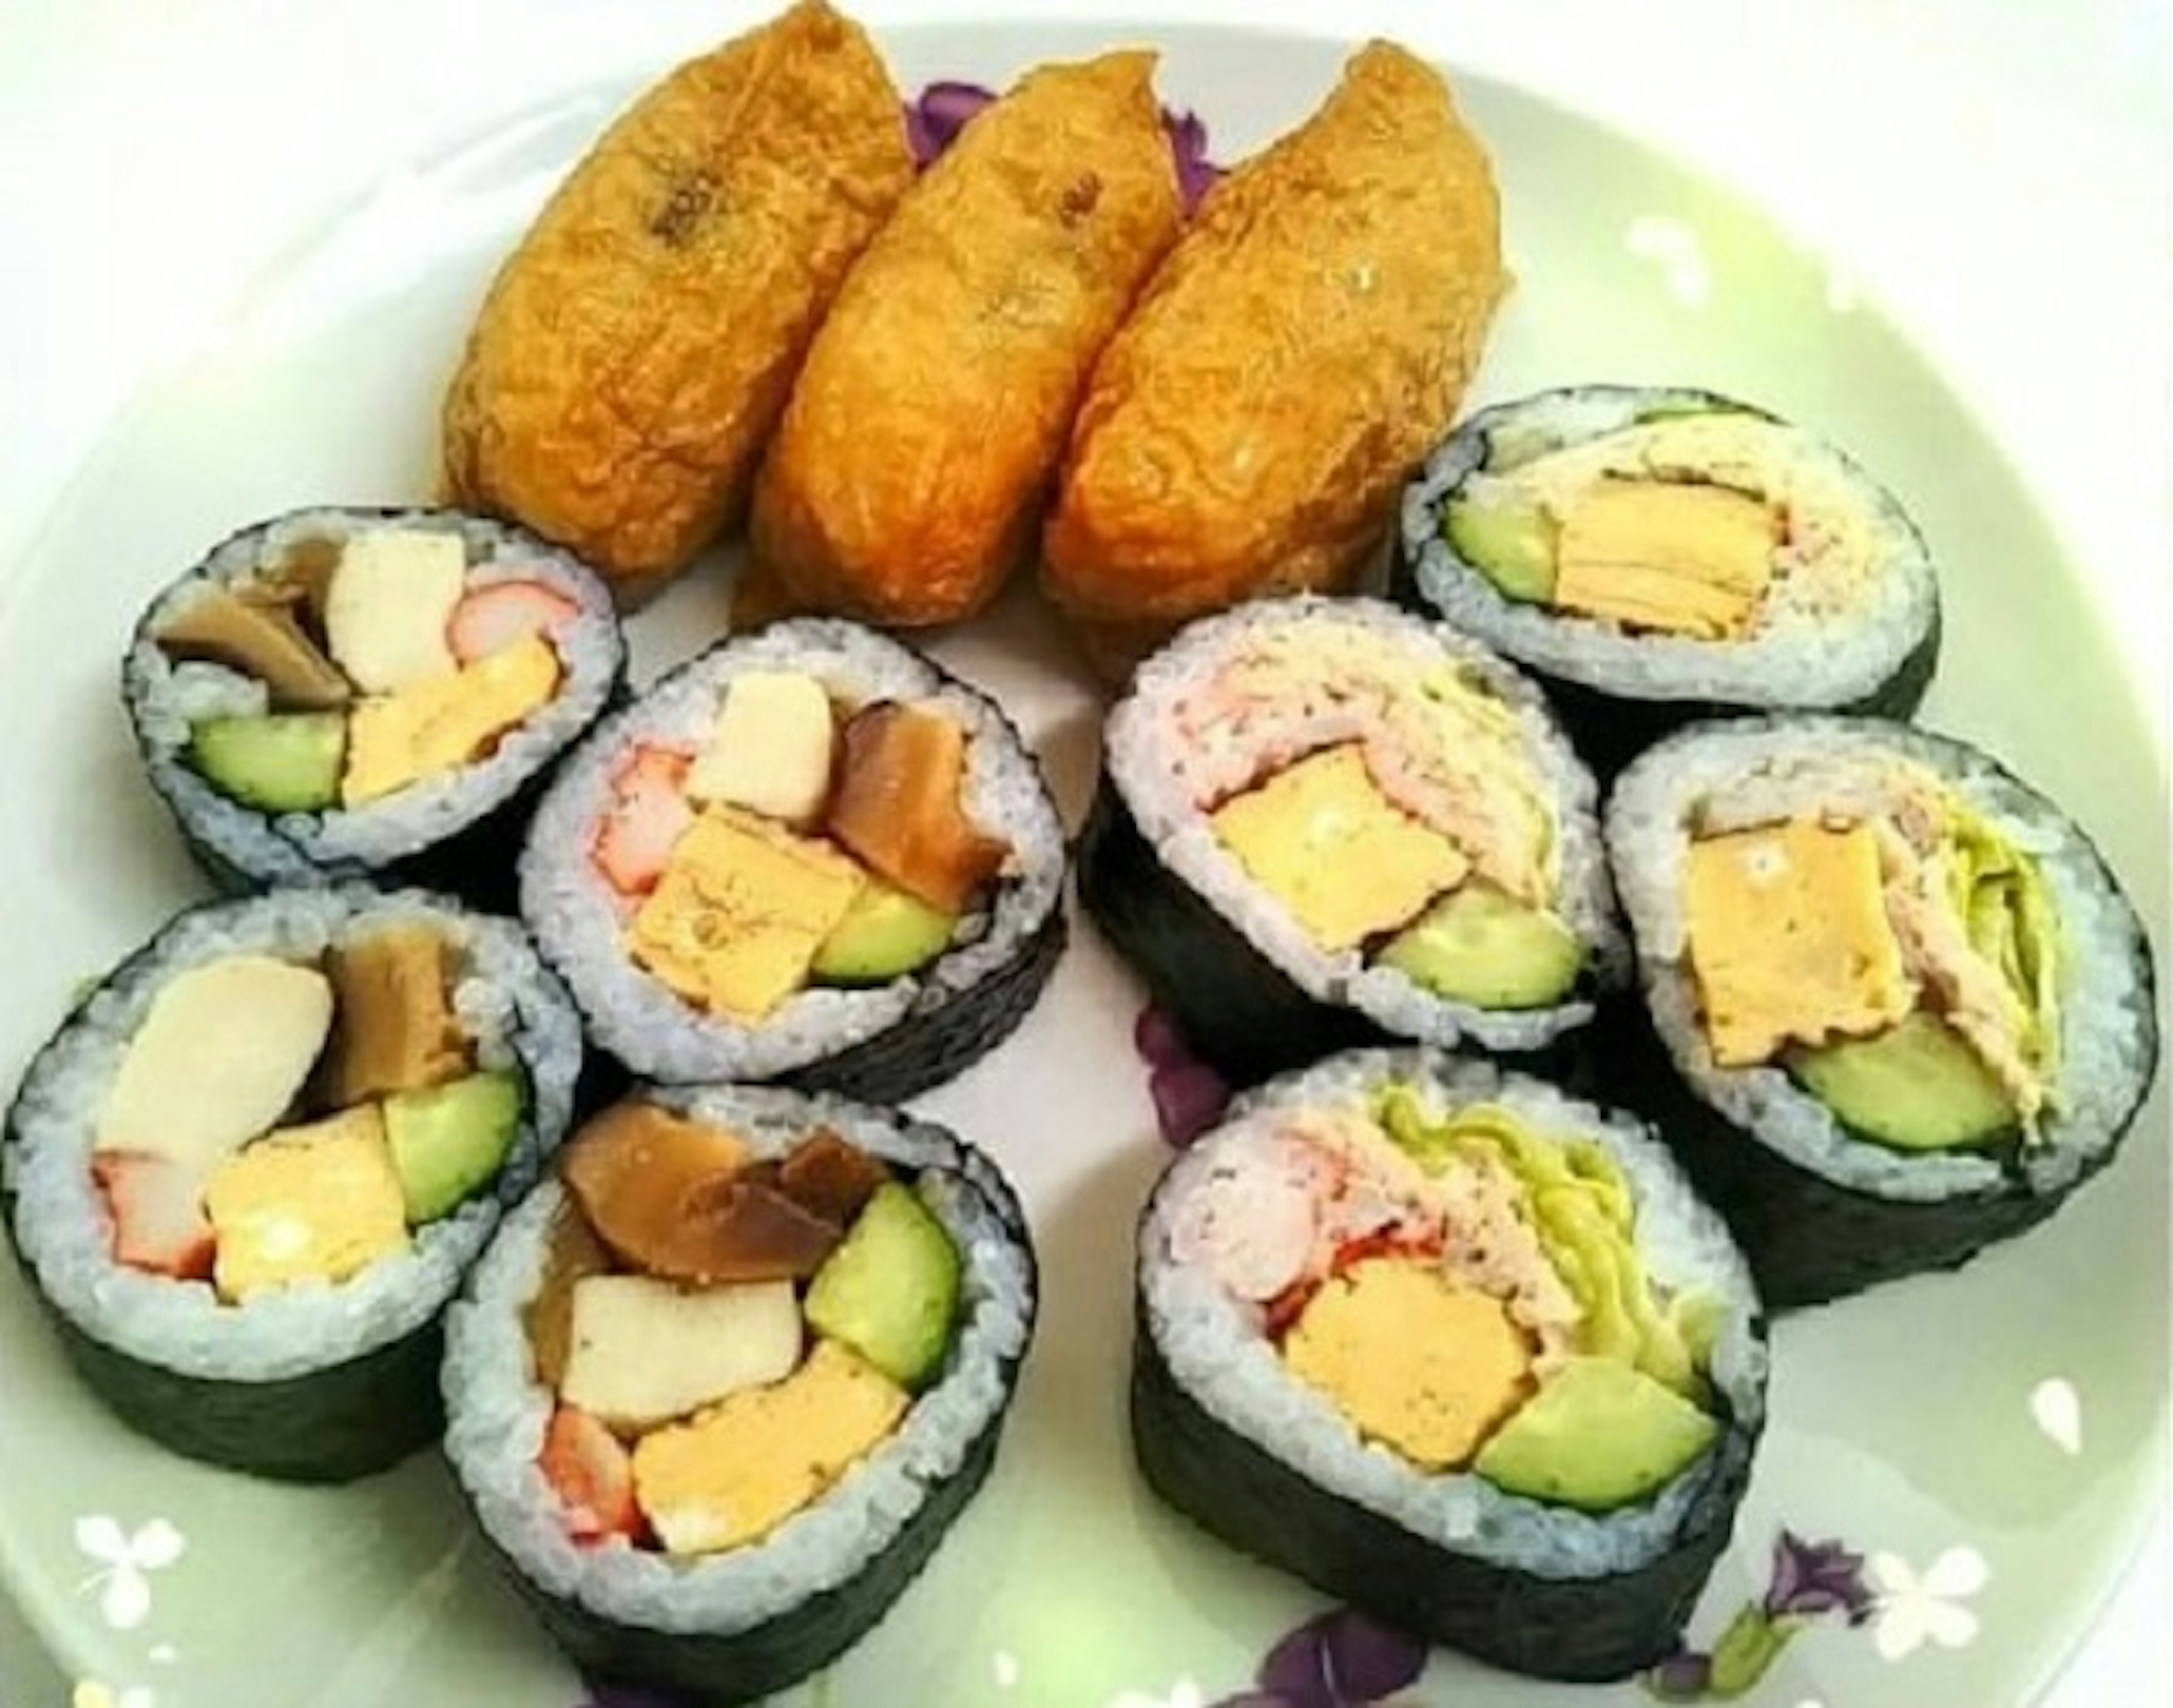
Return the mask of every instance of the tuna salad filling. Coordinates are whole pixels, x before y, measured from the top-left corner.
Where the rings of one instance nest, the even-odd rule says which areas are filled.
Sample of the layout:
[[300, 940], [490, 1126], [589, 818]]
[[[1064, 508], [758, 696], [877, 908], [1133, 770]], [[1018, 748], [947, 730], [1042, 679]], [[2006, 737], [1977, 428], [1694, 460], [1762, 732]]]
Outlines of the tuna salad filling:
[[1169, 738], [1186, 755], [1182, 784], [1221, 849], [1288, 919], [1311, 951], [1397, 972], [1432, 995], [1481, 1009], [1538, 1009], [1564, 1002], [1586, 970], [1586, 944], [1566, 913], [1561, 827], [1550, 782], [1530, 752], [1523, 715], [1476, 666], [1415, 636], [1323, 613], [1249, 631], [1175, 702]]
[[2064, 951], [2060, 922], [2036, 859], [1928, 768], [1901, 757], [1858, 754], [1774, 761], [1694, 809], [1682, 876], [1685, 950], [1703, 1039], [1718, 1068], [1779, 1065], [1859, 1136], [1903, 1150], [1962, 1149], [2012, 1140], [2036, 1145], [2056, 1106]]
[[728, 679], [704, 747], [650, 740], [631, 746], [612, 773], [608, 799], [590, 831], [590, 860], [612, 897], [630, 960], [693, 1005], [740, 1022], [761, 1021], [809, 987], [882, 985], [917, 973], [984, 925], [993, 887], [1016, 865], [1011, 844], [987, 832], [969, 811], [967, 786], [973, 736], [939, 704], [888, 699], [849, 703], [810, 673], [744, 670]]
[[716, 1556], [753, 1545], [820, 1499], [899, 1430], [915, 1400], [945, 1370], [961, 1320], [964, 1263], [957, 1242], [909, 1171], [822, 1127], [774, 1157], [727, 1126], [632, 1100], [596, 1116], [561, 1154], [562, 1196], [551, 1221], [540, 1286], [524, 1312], [533, 1375], [553, 1396], [538, 1463], [569, 1538], [585, 1548], [614, 1542], [666, 1557]]
[[90, 1131], [89, 1170], [109, 1224], [111, 1255], [118, 1265], [179, 1282], [208, 1285], [222, 1304], [243, 1305], [272, 1293], [342, 1284], [396, 1256], [497, 1182], [527, 1117], [528, 1088], [499, 1040], [463, 1017], [463, 986], [470, 976], [461, 946], [429, 924], [375, 922], [308, 961], [265, 952], [229, 954], [190, 968], [164, 984], [125, 1048]]
[[1720, 1294], [1665, 1285], [1647, 1269], [1632, 1177], [1599, 1140], [1484, 1099], [1444, 1109], [1420, 1084], [1393, 1079], [1348, 1102], [1264, 1107], [1223, 1131], [1209, 1164], [1166, 1214], [1168, 1261], [1203, 1272], [1241, 1308], [1291, 1379], [1324, 1397], [1356, 1435], [1429, 1476], [1469, 1473], [1506, 1494], [1601, 1515], [1646, 1501], [1678, 1479], [1721, 1438], [1727, 1411], [1710, 1378], [1712, 1347], [1728, 1307]]
[[1750, 411], [1659, 401], [1626, 425], [1577, 444], [1523, 452], [1492, 434], [1487, 466], [1472, 474], [1442, 513], [1448, 543], [1508, 598], [1637, 633], [1726, 643], [1754, 638], [1787, 618], [1831, 619], [1862, 611], [1876, 592], [1885, 552], [1881, 525], [1847, 471], [1827, 457], [1807, 455], [1800, 432]]

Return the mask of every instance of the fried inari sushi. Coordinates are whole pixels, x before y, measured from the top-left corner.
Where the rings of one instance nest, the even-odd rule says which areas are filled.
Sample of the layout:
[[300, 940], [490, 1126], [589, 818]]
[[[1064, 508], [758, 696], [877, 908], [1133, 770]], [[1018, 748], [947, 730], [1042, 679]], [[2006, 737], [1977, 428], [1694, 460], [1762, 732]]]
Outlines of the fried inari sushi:
[[852, 262], [903, 193], [914, 174], [897, 91], [867, 35], [819, 0], [805, 0], [773, 22], [677, 69], [623, 115], [558, 191], [493, 283], [445, 401], [442, 429], [445, 484], [457, 503], [510, 516], [579, 552], [608, 575], [623, 598], [653, 588], [742, 516], [756, 467], [812, 337]]
[[1174, 163], [1151, 86], [1153, 54], [1123, 51], [1036, 70], [968, 124], [857, 261], [812, 346], [755, 489], [749, 599], [899, 626], [958, 620], [985, 604], [1027, 552], [1092, 364], [1178, 229], [1181, 211]]
[[1463, 123], [1440, 74], [1402, 49], [1376, 41], [1353, 57], [1339, 86], [1310, 121], [1236, 170], [1213, 191], [1098, 362], [1075, 427], [1044, 543], [1046, 589], [1103, 658], [1140, 649], [1184, 619], [1264, 593], [1345, 588], [1372, 556], [1402, 484], [1453, 415], [1477, 361], [1504, 283], [1496, 191], [1485, 149]]

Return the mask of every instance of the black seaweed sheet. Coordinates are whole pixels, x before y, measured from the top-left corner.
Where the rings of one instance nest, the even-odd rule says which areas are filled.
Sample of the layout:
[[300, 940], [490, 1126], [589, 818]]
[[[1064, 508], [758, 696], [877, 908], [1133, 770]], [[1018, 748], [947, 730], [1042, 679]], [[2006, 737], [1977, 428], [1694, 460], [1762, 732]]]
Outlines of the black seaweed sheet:
[[[619, 639], [608, 691], [594, 719], [567, 736], [505, 801], [406, 859], [375, 867], [352, 861], [320, 863], [279, 832], [277, 814], [256, 814], [263, 830], [279, 843], [279, 871], [245, 870], [222, 857], [203, 840], [188, 801], [159, 787], [146, 733], [130, 719], [131, 734], [146, 777], [173, 821], [194, 864], [222, 893], [239, 897], [288, 882], [369, 881], [387, 888], [418, 887], [453, 895], [483, 910], [510, 915], [517, 902], [517, 865], [528, 822], [558, 760], [627, 695], [627, 650], [615, 617], [612, 632]], [[431, 515], [432, 510], [399, 506], [325, 506], [348, 515], [392, 521]], [[510, 524], [477, 516], [515, 539], [532, 539], [537, 552], [563, 564], [569, 554]], [[258, 522], [218, 543], [181, 579], [186, 579], [224, 547], [269, 525]], [[130, 650], [147, 635], [152, 606], [170, 590], [161, 587], [131, 633]], [[124, 654], [122, 702], [127, 703]], [[250, 809], [221, 796], [236, 811]]]
[[1130, 1398], [1135, 1456], [1149, 1485], [1162, 1500], [1227, 1544], [1391, 1626], [1516, 1673], [1569, 1682], [1618, 1680], [1673, 1653], [1709, 1574], [1728, 1542], [1749, 1474], [1758, 1431], [1737, 1423], [1723, 1433], [1672, 1547], [1642, 1567], [1590, 1578], [1544, 1578], [1451, 1553], [1431, 1544], [1388, 1518], [1324, 1490], [1261, 1445], [1221, 1424], [1181, 1386], [1156, 1346], [1142, 1305], [1135, 1327]]
[[498, 1563], [555, 1643], [591, 1679], [644, 1689], [670, 1691], [695, 1708], [737, 1708], [789, 1688], [843, 1653], [873, 1628], [925, 1569], [993, 1467], [1039, 1307], [1038, 1269], [1028, 1222], [1007, 1181], [987, 1156], [936, 1123], [912, 1122], [916, 1134], [940, 1135], [951, 1157], [940, 1167], [961, 1175], [996, 1211], [1011, 1241], [1027, 1259], [1029, 1290], [1027, 1345], [1002, 1366], [1005, 1401], [968, 1445], [956, 1474], [928, 1489], [925, 1500], [889, 1546], [853, 1577], [754, 1629], [730, 1636], [669, 1632], [619, 1623], [542, 1589], [525, 1574], [518, 1560], [486, 1535]]
[[[1189, 1048], [1232, 1085], [1248, 1086], [1346, 1048], [1404, 1043], [1352, 1009], [1319, 1001], [1306, 993], [1271, 962], [1207, 900], [1162, 865], [1105, 772], [1077, 851], [1076, 879], [1080, 900], [1101, 930], [1144, 982], [1154, 1003], [1173, 1019]], [[1593, 1082], [1582, 1027], [1540, 1050], [1518, 1054], [1493, 1052], [1522, 1070], [1544, 1073], [1580, 1094]], [[1462, 1048], [1487, 1053], [1477, 1040], [1466, 1039]]]

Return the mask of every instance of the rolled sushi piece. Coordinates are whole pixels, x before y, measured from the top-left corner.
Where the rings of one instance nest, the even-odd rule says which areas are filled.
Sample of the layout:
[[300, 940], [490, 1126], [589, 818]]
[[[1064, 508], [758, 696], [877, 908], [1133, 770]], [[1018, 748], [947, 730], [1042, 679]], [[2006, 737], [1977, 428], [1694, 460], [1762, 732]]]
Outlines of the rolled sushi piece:
[[566, 762], [537, 810], [520, 869], [521, 908], [544, 954], [566, 978], [587, 1016], [591, 1038], [639, 1078], [671, 1083], [783, 1081], [880, 1102], [899, 1102], [962, 1071], [1016, 1028], [1038, 999], [1063, 947], [1065, 851], [1060, 822], [1037, 761], [995, 703], [904, 646], [850, 622], [798, 619], [721, 644], [680, 668], [605, 722]]
[[450, 1461], [489, 1544], [550, 1635], [588, 1676], [706, 1705], [750, 1703], [785, 1689], [855, 1643], [925, 1566], [989, 1473], [1037, 1312], [1036, 1259], [1019, 1204], [992, 1161], [942, 1128], [855, 1102], [768, 1088], [638, 1087], [581, 1129], [553, 1174], [509, 1220], [450, 1317], [445, 1370]]
[[342, 1482], [388, 1467], [437, 1437], [443, 1421], [438, 1385], [442, 1312], [508, 1206], [529, 1189], [567, 1127], [582, 1053], [577, 1013], [517, 927], [425, 892], [338, 886], [283, 890], [184, 912], [97, 984], [32, 1062], [0, 1133], [0, 1207], [21, 1267], [82, 1377], [125, 1423], [180, 1454], [272, 1479]]
[[1671, 1652], [1734, 1522], [1765, 1419], [1768, 1360], [1759, 1299], [1740, 1253], [1660, 1143], [1639, 1123], [1532, 1077], [1430, 1050], [1349, 1052], [1249, 1093], [1168, 1168], [1140, 1226], [1131, 1410], [1135, 1453], [1153, 1490], [1219, 1538], [1388, 1624], [1521, 1673], [1579, 1682], [1618, 1678]]
[[1107, 721], [1103, 784], [1079, 854], [1081, 899], [1198, 1053], [1232, 1080], [1247, 1083], [1344, 1047], [1395, 1038], [1529, 1055], [1564, 1043], [1593, 1020], [1599, 995], [1627, 983], [1629, 958], [1600, 848], [1594, 784], [1530, 682], [1478, 643], [1378, 601], [1303, 596], [1258, 601], [1194, 623], [1142, 665]]
[[1604, 778], [1660, 735], [1695, 719], [1745, 712], [1829, 711], [1910, 716], [1934, 676], [1941, 626], [1938, 588], [1927, 546], [1901, 504], [1836, 445], [1749, 403], [1696, 389], [1594, 385], [1549, 391], [1481, 411], [1462, 423], [1430, 458], [1405, 494], [1394, 579], [1399, 599], [1474, 634], [1540, 678], [1581, 752]]
[[1607, 842], [1638, 946], [1647, 1048], [1613, 1053], [1620, 1064], [1644, 1064], [1622, 1090], [1654, 1112], [1707, 1195], [1729, 1216], [1775, 1308], [1820, 1302], [1919, 1271], [1948, 1269], [2045, 1219], [2112, 1157], [2154, 1078], [2159, 1051], [2149, 946], [2131, 902], [2084, 833], [2045, 797], [1965, 743], [1881, 720], [1799, 717], [1701, 725], [1660, 744], [1625, 772], [1608, 806]]
[[273, 884], [359, 879], [434, 887], [509, 912], [520, 835], [542, 779], [623, 689], [626, 649], [607, 589], [582, 562], [523, 530], [451, 510], [325, 508], [291, 512], [237, 532], [151, 601], [123, 663], [123, 700], [146, 772], [201, 865], [223, 889], [241, 892]]

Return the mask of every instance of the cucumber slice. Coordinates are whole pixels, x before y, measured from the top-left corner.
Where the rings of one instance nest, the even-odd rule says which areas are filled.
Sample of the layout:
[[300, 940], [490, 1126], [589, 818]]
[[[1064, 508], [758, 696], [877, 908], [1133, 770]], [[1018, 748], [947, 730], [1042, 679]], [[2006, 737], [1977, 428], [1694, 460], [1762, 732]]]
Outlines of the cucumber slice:
[[806, 1296], [804, 1311], [814, 1331], [843, 1344], [903, 1387], [915, 1388], [933, 1375], [945, 1360], [959, 1304], [962, 1260], [946, 1231], [910, 1188], [896, 1181], [878, 1187], [847, 1235], [815, 1275]]
[[1523, 1010], [1550, 1007], [1567, 997], [1583, 968], [1584, 948], [1566, 924], [1555, 914], [1519, 903], [1493, 886], [1474, 881], [1448, 894], [1389, 943], [1378, 959], [1442, 998], [1486, 1010]]
[[1919, 1010], [1883, 1034], [1791, 1053], [1787, 1064], [1792, 1076], [1858, 1135], [1899, 1150], [1923, 1151], [1980, 1146], [2002, 1140], [2015, 1131], [2019, 1116], [2003, 1089], [1968, 1043], [1939, 1018]]
[[1647, 1498], [1682, 1473], [1719, 1435], [1717, 1421], [1675, 1392], [1625, 1363], [1602, 1358], [1572, 1358], [1496, 1434], [1475, 1462], [1476, 1473], [1505, 1491], [1593, 1512], [1609, 1512]]
[[1551, 599], [1556, 579], [1556, 525], [1545, 510], [1536, 504], [1455, 498], [1446, 507], [1444, 533], [1448, 543], [1459, 557], [1485, 574], [1505, 596], [1526, 602], [1545, 603]]
[[950, 945], [957, 925], [955, 917], [935, 908], [902, 891], [876, 881], [864, 887], [817, 952], [810, 971], [817, 982], [840, 985], [876, 985], [910, 973], [941, 954]]
[[522, 1111], [521, 1089], [513, 1075], [485, 1071], [429, 1090], [401, 1094], [385, 1100], [385, 1125], [410, 1226], [418, 1226], [445, 1216], [496, 1176], [513, 1147]]
[[186, 756], [188, 763], [222, 793], [241, 804], [269, 813], [325, 811], [337, 803], [347, 737], [346, 717], [337, 712], [217, 718], [193, 725]]

